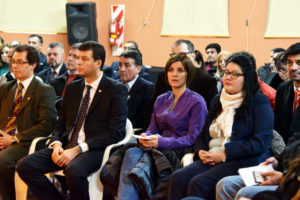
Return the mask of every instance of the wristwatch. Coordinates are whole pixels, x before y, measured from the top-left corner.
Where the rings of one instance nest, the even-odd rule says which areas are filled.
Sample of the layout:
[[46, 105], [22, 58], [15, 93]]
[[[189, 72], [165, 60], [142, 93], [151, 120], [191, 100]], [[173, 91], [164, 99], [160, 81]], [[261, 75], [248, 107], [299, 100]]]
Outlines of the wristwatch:
[[78, 146], [78, 151], [79, 153], [83, 153], [82, 147], [79, 145]]
[[12, 136], [11, 139], [11, 144], [17, 144], [17, 140], [16, 136]]

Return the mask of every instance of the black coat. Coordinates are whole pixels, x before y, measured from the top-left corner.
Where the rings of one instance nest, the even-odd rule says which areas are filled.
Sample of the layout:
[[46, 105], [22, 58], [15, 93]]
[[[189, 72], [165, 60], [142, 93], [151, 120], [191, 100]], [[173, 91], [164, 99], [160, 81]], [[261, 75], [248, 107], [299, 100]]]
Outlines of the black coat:
[[300, 105], [298, 108], [295, 114], [293, 113], [294, 99], [294, 86], [293, 81], [287, 81], [289, 82], [282, 83], [279, 87], [276, 94], [275, 105], [275, 119], [274, 128], [283, 138], [286, 144], [290, 137], [292, 137], [295, 132], [299, 132], [300, 130]]
[[148, 148], [142, 146], [138, 144], [129, 144], [120, 148], [115, 152], [110, 157], [106, 164], [104, 166], [100, 174], [101, 181], [106, 189], [117, 197], [117, 195], [120, 171], [122, 164], [124, 155], [127, 149], [138, 146], [140, 148], [145, 152], [135, 167], [131, 171], [128, 175], [134, 183], [134, 187], [135, 186], [139, 194], [139, 199], [167, 199], [168, 195], [168, 188], [169, 178], [173, 171], [180, 168], [180, 159], [187, 153], [192, 152], [192, 147], [185, 148], [181, 149], [176, 149], [163, 150]]

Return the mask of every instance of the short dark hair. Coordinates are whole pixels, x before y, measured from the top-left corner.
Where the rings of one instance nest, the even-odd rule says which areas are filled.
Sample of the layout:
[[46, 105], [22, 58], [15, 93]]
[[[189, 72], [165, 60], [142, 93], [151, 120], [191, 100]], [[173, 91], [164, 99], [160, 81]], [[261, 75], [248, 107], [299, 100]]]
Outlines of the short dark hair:
[[37, 34], [32, 34], [28, 36], [30, 37], [28, 38], [37, 37], [39, 40], [40, 44], [43, 44], [43, 40], [42, 36], [41, 36]]
[[165, 79], [169, 84], [168, 79], [168, 73], [169, 69], [173, 63], [177, 62], [181, 62], [184, 67], [185, 71], [186, 69], [187, 75], [186, 83], [188, 86], [193, 79], [195, 74], [195, 68], [191, 60], [188, 56], [180, 54], [176, 54], [172, 56], [171, 56], [167, 62], [165, 68]]
[[191, 41], [182, 39], [180, 39], [176, 41], [172, 44], [172, 47], [178, 46], [183, 43], [185, 43], [186, 44], [188, 49], [190, 52], [194, 52], [195, 51], [194, 46], [194, 45]]
[[287, 63], [285, 61], [284, 58], [285, 53], [284, 52], [280, 52], [274, 59], [274, 64], [277, 69], [278, 70], [282, 69], [282, 65]]
[[244, 84], [242, 89], [244, 93], [244, 96], [243, 101], [241, 105], [237, 110], [236, 114], [237, 118], [243, 118], [247, 119], [248, 114], [248, 109], [253, 98], [254, 98], [255, 94], [259, 89], [259, 84], [257, 79], [256, 66], [256, 62], [254, 56], [247, 52], [238, 52], [233, 54], [227, 59], [226, 63], [234, 63], [238, 65], [241, 69], [243, 73], [244, 79]]
[[46, 47], [51, 48], [53, 48], [58, 47], [62, 49], [63, 51], [64, 49], [64, 47], [62, 43], [54, 42], [51, 43], [47, 45], [49, 46]]
[[138, 44], [134, 41], [127, 41], [126, 44], [128, 43], [132, 43], [133, 44], [133, 48], [134, 46], [137, 50], [138, 48]]
[[13, 54], [16, 52], [27, 52], [27, 54], [26, 59], [27, 59], [29, 64], [33, 64], [36, 63], [36, 66], [40, 61], [40, 55], [38, 50], [34, 47], [30, 46], [26, 44], [22, 44], [24, 45], [20, 45], [16, 47]]
[[125, 51], [119, 56], [121, 57], [130, 58], [134, 60], [136, 66], [141, 66], [142, 64], [142, 55], [139, 50], [130, 50], [132, 49]]
[[217, 43], [211, 43], [207, 45], [205, 49], [207, 52], [207, 49], [211, 48], [216, 49], [217, 53], [220, 53], [221, 51], [221, 46]]
[[286, 62], [289, 55], [293, 55], [300, 54], [300, 43], [296, 43], [292, 45], [285, 51], [285, 54], [283, 58], [284, 62]]
[[195, 52], [195, 60], [199, 65], [201, 62], [201, 67], [205, 66], [204, 65], [204, 62], [203, 57], [201, 52], [197, 50], [193, 51]]
[[274, 53], [283, 52], [286, 50], [282, 48], [273, 48], [271, 51]]
[[93, 54], [93, 57], [94, 61], [101, 59], [102, 63], [100, 67], [101, 71], [105, 62], [106, 53], [104, 48], [103, 45], [100, 44], [94, 41], [89, 41], [81, 44], [78, 49], [81, 51], [87, 51], [92, 50]]

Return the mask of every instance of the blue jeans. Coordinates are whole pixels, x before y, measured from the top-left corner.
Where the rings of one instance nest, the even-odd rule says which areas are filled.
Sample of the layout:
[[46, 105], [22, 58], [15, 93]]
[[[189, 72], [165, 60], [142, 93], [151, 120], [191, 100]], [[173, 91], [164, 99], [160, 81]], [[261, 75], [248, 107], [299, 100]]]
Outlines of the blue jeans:
[[123, 161], [120, 172], [120, 177], [118, 191], [118, 200], [138, 200], [139, 198], [138, 193], [130, 178], [127, 176], [132, 169], [138, 162], [142, 156], [144, 151], [139, 148], [135, 147], [132, 148], [129, 148], [125, 153], [123, 160]]
[[278, 186], [245, 186], [244, 182], [243, 181], [239, 175], [235, 176], [229, 176], [222, 179], [217, 183], [216, 190], [216, 199], [219, 200], [237, 200], [241, 198], [242, 197], [251, 198], [258, 193], [264, 191], [268, 191], [266, 190], [272, 191], [276, 190]]

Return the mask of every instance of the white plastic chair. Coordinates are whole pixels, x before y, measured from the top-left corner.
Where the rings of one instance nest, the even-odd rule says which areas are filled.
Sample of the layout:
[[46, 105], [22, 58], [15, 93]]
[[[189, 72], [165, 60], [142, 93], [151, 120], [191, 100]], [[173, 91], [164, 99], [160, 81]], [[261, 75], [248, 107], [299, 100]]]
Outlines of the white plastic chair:
[[[102, 169], [104, 165], [107, 161], [109, 157], [110, 153], [110, 151], [114, 148], [118, 147], [129, 142], [133, 134], [133, 128], [131, 123], [129, 119], [127, 119], [126, 124], [126, 131], [124, 139], [115, 144], [110, 144], [112, 145], [107, 146], [104, 152], [102, 163], [100, 169], [88, 176], [89, 188], [89, 192], [90, 200], [102, 200], [103, 196], [103, 186], [100, 180], [99, 176]], [[15, 173], [15, 182], [16, 196], [16, 200], [26, 200], [27, 194], [27, 186], [21, 179], [18, 175], [19, 174]], [[42, 138], [36, 138], [32, 143], [30, 149], [29, 154], [33, 153], [35, 149], [36, 143]], [[53, 175], [56, 174], [60, 175], [64, 175], [62, 170], [59, 171], [50, 173]]]

